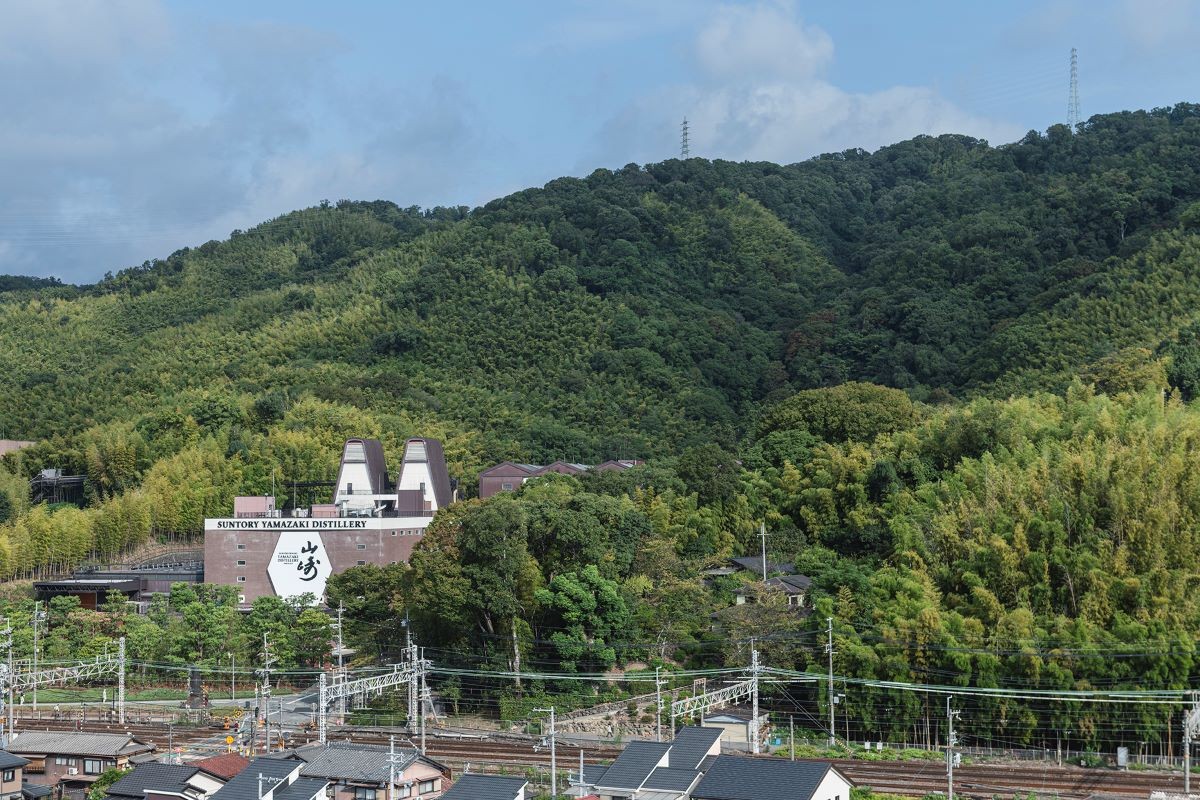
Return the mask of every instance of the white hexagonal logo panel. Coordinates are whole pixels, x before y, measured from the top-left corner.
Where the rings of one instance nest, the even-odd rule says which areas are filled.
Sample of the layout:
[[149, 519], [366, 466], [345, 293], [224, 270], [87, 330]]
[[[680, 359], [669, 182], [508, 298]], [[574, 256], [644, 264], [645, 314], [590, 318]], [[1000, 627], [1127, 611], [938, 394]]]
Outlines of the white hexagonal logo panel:
[[319, 533], [311, 531], [282, 531], [268, 567], [268, 575], [277, 595], [286, 598], [308, 593], [314, 594], [318, 603], [323, 599], [327, 580], [332, 571], [331, 563]]

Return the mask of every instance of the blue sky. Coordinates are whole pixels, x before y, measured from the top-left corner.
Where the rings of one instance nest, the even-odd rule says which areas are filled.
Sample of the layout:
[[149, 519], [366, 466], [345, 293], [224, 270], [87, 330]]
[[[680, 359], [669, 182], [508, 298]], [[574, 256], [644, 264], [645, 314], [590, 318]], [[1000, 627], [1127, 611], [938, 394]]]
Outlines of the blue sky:
[[997, 2], [846, 2], [671, 0], [415, 3], [387, 2], [172, 2], [168, 0], [10, 0], [0, 6], [0, 102], [6, 110], [0, 145], [0, 271], [84, 281], [326, 199], [388, 199], [403, 205], [471, 205], [558, 177], [674, 157], [681, 117], [690, 119], [693, 156], [791, 162], [850, 147], [874, 148], [921, 133], [964, 132], [999, 144], [1065, 119], [1069, 49], [1079, 48], [1082, 115], [1198, 100], [1193, 80], [1200, 71], [1200, 0]]

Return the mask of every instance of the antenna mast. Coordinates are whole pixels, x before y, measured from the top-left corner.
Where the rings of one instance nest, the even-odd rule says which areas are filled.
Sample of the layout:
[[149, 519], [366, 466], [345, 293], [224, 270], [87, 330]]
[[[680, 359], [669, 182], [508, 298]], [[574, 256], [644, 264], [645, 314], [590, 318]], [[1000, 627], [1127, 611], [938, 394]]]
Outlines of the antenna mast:
[[682, 122], [681, 129], [681, 145], [680, 149], [681, 153], [681, 159], [686, 159], [690, 157], [689, 140], [689, 135], [688, 122], [685, 116]]
[[1070, 80], [1068, 106], [1067, 114], [1068, 118], [1068, 125], [1074, 133], [1081, 120], [1078, 86], [1078, 73], [1077, 50], [1074, 46], [1071, 50], [1070, 63]]

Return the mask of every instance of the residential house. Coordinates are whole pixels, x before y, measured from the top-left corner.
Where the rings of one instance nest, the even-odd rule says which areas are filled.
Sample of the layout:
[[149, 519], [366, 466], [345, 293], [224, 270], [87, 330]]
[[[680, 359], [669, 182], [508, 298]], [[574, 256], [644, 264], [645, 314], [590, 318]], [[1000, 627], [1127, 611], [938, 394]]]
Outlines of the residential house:
[[389, 748], [382, 746], [332, 742], [327, 744], [299, 748], [293, 753], [306, 762], [299, 773], [303, 776], [323, 779], [331, 784], [330, 800], [389, 800], [388, 783], [394, 769], [395, 783], [394, 800], [429, 800], [443, 796], [444, 788], [450, 777], [449, 768], [411, 748], [398, 748], [395, 752], [397, 759], [394, 767], [389, 764]]
[[0, 800], [20, 800], [21, 796], [24, 770], [29, 763], [27, 759], [12, 754], [6, 751], [0, 750]]
[[[806, 575], [793, 574], [774, 577], [763, 582], [762, 586], [775, 591], [780, 591], [786, 596], [788, 605], [797, 608], [803, 608], [813, 581]], [[755, 602], [756, 592], [747, 587], [742, 587], [734, 591], [736, 605], [742, 605]]]
[[42, 732], [26, 731], [14, 736], [7, 749], [9, 753], [27, 760], [29, 764], [24, 768], [25, 780], [29, 783], [76, 789], [93, 783], [106, 769], [117, 768], [124, 769], [152, 753], [155, 747], [128, 734], [68, 732]]
[[[762, 556], [741, 556], [727, 559], [723, 565], [707, 569], [702, 573], [706, 576], [717, 577], [732, 575], [741, 572], [749, 573], [762, 578], [764, 571], [764, 560]], [[765, 564], [765, 571], [768, 577], [774, 575], [791, 575], [796, 573], [795, 566], [788, 562], [774, 562], [767, 560]]]
[[610, 471], [622, 471], [645, 463], [640, 460], [609, 460], [597, 465], [567, 462], [559, 460], [547, 465], [539, 465], [506, 461], [482, 471], [479, 475], [479, 498], [484, 499], [505, 491], [514, 491], [528, 480], [551, 473], [574, 475], [589, 471], [603, 472]]
[[[314, 797], [323, 796], [325, 784], [307, 798], [296, 798], [314, 787], [307, 781], [291, 792], [287, 791], [289, 786], [299, 780], [304, 761], [295, 759], [262, 756], [252, 759], [246, 767], [211, 796], [210, 800], [310, 800]], [[315, 782], [319, 779], [310, 779]]]
[[526, 800], [527, 780], [519, 777], [487, 775], [468, 773], [459, 777], [442, 796], [442, 800]]
[[603, 800], [671, 800], [686, 799], [690, 791], [700, 778], [707, 762], [720, 754], [721, 730], [692, 727], [680, 728], [672, 742], [632, 741], [606, 771], [595, 780], [595, 792]]
[[204, 771], [195, 764], [169, 764], [157, 762], [141, 763], [108, 788], [106, 800], [173, 800], [205, 800], [226, 784], [224, 779], [219, 779]]
[[225, 753], [220, 755], [188, 762], [190, 766], [196, 767], [208, 774], [225, 782], [230, 780], [244, 770], [250, 764], [250, 759], [237, 753]]
[[753, 758], [723, 755], [715, 759], [691, 792], [691, 800], [849, 800], [852, 783], [829, 763], [824, 762]]

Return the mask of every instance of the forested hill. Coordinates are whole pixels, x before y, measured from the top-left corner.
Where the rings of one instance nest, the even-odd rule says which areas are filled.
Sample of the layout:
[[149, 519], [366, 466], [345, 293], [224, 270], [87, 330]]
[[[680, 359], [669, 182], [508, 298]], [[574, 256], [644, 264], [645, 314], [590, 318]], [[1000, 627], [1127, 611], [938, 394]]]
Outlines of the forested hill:
[[1060, 389], [1075, 373], [1139, 347], [1152, 350], [1191, 319], [1200, 287], [1193, 270], [1200, 195], [1200, 106], [1181, 107], [1093, 117], [1076, 136], [1061, 125], [1001, 148], [961, 136], [922, 137], [868, 153], [854, 150], [792, 165], [674, 160], [551, 182], [475, 209], [404, 210], [387, 203], [345, 203], [301, 211], [79, 289], [0, 281], [0, 325], [7, 340], [0, 352], [0, 435], [40, 438], [199, 401], [253, 402], [283, 391], [422, 420], [435, 418], [456, 432], [479, 434], [471, 449], [483, 457], [650, 455], [714, 433], [730, 444], [762, 399], [857, 378], [902, 388], [921, 399], [969, 393]]

